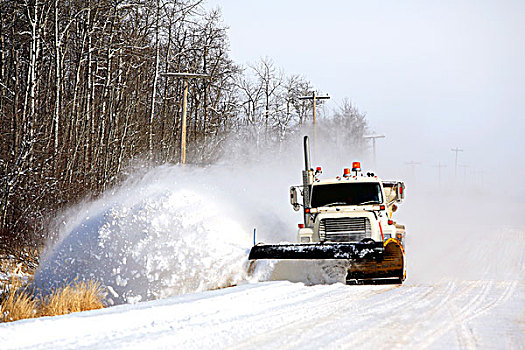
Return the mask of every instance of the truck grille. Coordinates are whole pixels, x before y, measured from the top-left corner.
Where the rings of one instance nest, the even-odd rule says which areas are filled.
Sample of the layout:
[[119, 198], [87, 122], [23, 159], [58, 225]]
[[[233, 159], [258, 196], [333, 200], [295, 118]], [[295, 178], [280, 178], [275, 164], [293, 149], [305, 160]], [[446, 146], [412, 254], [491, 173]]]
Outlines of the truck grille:
[[320, 241], [337, 242], [357, 242], [367, 237], [371, 237], [371, 227], [369, 219], [365, 217], [353, 217], [349, 218], [328, 218], [320, 220], [319, 231]]

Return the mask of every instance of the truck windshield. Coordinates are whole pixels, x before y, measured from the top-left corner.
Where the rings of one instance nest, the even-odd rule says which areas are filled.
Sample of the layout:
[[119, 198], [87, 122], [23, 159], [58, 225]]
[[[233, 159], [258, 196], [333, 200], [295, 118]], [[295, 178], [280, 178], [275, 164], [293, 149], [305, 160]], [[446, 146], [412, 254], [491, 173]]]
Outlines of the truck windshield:
[[340, 183], [334, 184], [314, 185], [312, 189], [311, 204], [311, 208], [334, 205], [350, 205], [373, 204], [381, 204], [383, 201], [380, 185], [377, 183], [357, 183]]

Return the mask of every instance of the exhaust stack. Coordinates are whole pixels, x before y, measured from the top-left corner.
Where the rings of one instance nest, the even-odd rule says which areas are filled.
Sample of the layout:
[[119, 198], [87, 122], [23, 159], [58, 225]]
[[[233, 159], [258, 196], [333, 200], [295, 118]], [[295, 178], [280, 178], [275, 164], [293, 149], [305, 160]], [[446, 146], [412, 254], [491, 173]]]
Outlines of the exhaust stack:
[[305, 170], [307, 171], [311, 169], [310, 156], [309, 144], [309, 140], [308, 136], [304, 136], [304, 148], [305, 166]]
[[304, 151], [305, 165], [305, 169], [302, 173], [303, 177], [303, 201], [304, 223], [305, 227], [309, 227], [310, 214], [306, 213], [305, 209], [310, 207], [310, 186], [313, 181], [313, 169], [311, 168], [310, 157], [309, 140], [308, 136], [304, 136]]

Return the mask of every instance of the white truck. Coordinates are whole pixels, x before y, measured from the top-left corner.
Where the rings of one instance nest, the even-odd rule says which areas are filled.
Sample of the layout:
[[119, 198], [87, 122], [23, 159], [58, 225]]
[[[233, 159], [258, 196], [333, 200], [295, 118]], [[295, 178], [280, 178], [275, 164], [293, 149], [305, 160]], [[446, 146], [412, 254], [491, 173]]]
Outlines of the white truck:
[[[402, 283], [406, 277], [404, 244], [405, 238], [405, 227], [395, 222], [392, 217], [399, 203], [404, 199], [405, 185], [399, 181], [383, 181], [372, 173], [363, 173], [359, 162], [353, 162], [353, 167], [344, 169], [342, 176], [329, 179], [319, 179], [322, 172], [320, 166], [315, 170], [310, 167], [308, 136], [304, 137], [305, 169], [303, 173], [303, 185], [290, 187], [290, 201], [296, 212], [303, 208], [304, 223], [299, 225], [297, 243], [273, 244], [257, 244], [250, 251], [249, 259], [344, 259], [350, 261], [346, 278], [347, 283]], [[302, 197], [302, 205], [298, 201], [299, 193]]]

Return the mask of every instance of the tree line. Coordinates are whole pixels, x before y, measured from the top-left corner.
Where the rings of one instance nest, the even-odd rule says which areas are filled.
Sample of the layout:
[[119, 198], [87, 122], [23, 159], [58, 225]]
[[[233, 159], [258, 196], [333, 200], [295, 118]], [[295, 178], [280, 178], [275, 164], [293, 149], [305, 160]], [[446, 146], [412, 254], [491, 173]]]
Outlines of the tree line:
[[[231, 134], [242, 135], [265, 145], [279, 143], [298, 130], [311, 114], [311, 103], [296, 98], [313, 90], [312, 84], [303, 76], [285, 74], [267, 57], [245, 68], [237, 64], [229, 57], [227, 30], [217, 9], [207, 10], [201, 0], [3, 0], [0, 4], [0, 135], [0, 233], [3, 244], [25, 244], [45, 238], [50, 219], [56, 211], [86, 196], [96, 196], [119, 180], [124, 168], [138, 159], [155, 164], [177, 162], [180, 156], [182, 100], [184, 80], [165, 73], [178, 72], [206, 74], [207, 79], [189, 79], [187, 125], [188, 163], [209, 164], [217, 158], [224, 142]], [[366, 119], [346, 101], [329, 123], [341, 122], [362, 135], [366, 127]]]

